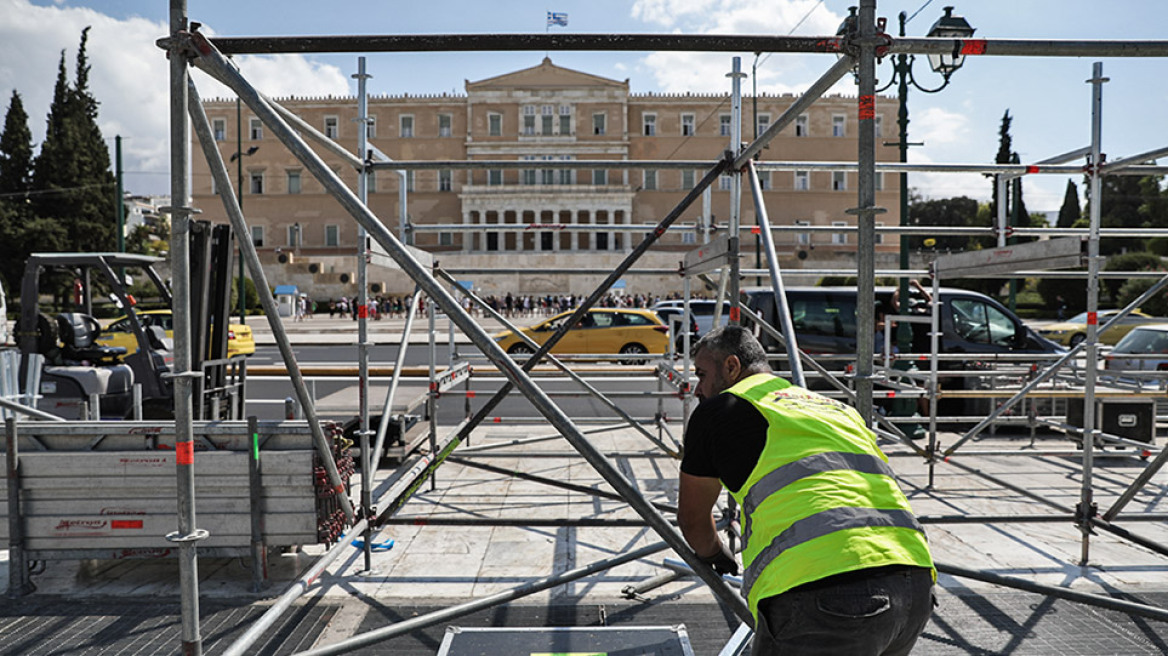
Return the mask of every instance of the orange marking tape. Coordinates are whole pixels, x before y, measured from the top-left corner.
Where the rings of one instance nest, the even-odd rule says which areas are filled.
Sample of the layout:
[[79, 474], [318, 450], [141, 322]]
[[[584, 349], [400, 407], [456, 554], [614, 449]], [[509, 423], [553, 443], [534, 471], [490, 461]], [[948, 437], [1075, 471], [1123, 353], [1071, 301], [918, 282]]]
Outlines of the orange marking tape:
[[861, 120], [874, 120], [876, 103], [874, 95], [863, 95], [858, 98], [858, 118]]
[[970, 40], [964, 40], [960, 51], [962, 55], [981, 55], [985, 54], [987, 46], [986, 40], [982, 39], [972, 39]]
[[193, 465], [194, 455], [193, 442], [180, 442], [175, 444], [176, 461], [178, 465]]
[[143, 529], [143, 520], [111, 520], [111, 529]]

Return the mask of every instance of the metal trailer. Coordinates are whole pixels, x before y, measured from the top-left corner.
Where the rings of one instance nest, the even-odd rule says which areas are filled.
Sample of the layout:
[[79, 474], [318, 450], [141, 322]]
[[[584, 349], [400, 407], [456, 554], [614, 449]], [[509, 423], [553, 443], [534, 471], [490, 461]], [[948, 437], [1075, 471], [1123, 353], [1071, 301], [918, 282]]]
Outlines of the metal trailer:
[[[564, 333], [558, 333], [522, 368], [500, 351], [403, 245], [353, 196], [286, 125], [280, 111], [224, 63], [222, 53], [279, 52], [450, 50], [547, 50], [568, 48], [595, 50], [714, 50], [772, 52], [819, 52], [845, 55], [813, 89], [827, 88], [859, 62], [861, 126], [859, 154], [860, 187], [858, 208], [861, 257], [872, 245], [874, 207], [872, 203], [874, 152], [870, 116], [862, 115], [866, 103], [872, 100], [876, 43], [890, 53], [939, 54], [956, 53], [992, 56], [1167, 56], [1168, 42], [1074, 42], [944, 38], [910, 39], [876, 35], [875, 0], [863, 0], [852, 33], [825, 37], [774, 37], [653, 35], [459, 35], [343, 37], [279, 37], [206, 40], [187, 22], [185, 0], [171, 0], [171, 35], [159, 42], [171, 56], [172, 188], [179, 224], [189, 216], [185, 156], [188, 151], [185, 114], [189, 105], [202, 141], [206, 122], [188, 83], [186, 65], [192, 62], [235, 90], [384, 249], [530, 400], [573, 447], [615, 488], [666, 542], [653, 548], [673, 547], [714, 592], [749, 624], [740, 599], [705, 565], [696, 560], [675, 531], [583, 437], [579, 430], [526, 375]], [[734, 142], [726, 157], [713, 163], [705, 177], [578, 309], [576, 319], [593, 304], [721, 173], [729, 173], [734, 179], [783, 125], [777, 122], [746, 148]], [[316, 650], [311, 653], [341, 653], [406, 630], [528, 594], [539, 589], [625, 561], [622, 556], [485, 599]], [[470, 433], [508, 389], [498, 392], [489, 406], [395, 476], [385, 496], [394, 499], [382, 516], [390, 516]], [[199, 653], [197, 585], [191, 575], [196, 568], [192, 541], [183, 567], [183, 648], [190, 653]], [[180, 465], [180, 503], [192, 506], [179, 516], [182, 539], [195, 541], [193, 503], [185, 490], [191, 472]], [[860, 406], [871, 404], [871, 335], [860, 343]], [[271, 611], [277, 614], [309, 586], [321, 570], [317, 568], [293, 586]], [[237, 230], [247, 226], [228, 196], [230, 184], [220, 170], [213, 171]], [[873, 275], [872, 262], [864, 258], [859, 269], [861, 291], [869, 302]], [[270, 620], [266, 616], [227, 652], [241, 654]], [[189, 413], [180, 411], [176, 428], [183, 439], [190, 439]], [[183, 248], [175, 248], [177, 271], [185, 275], [187, 264]], [[287, 361], [295, 363], [275, 319], [274, 327]], [[241, 245], [255, 276], [259, 266], [245, 240]], [[1107, 520], [1090, 518], [1084, 509], [1082, 523], [1107, 528]], [[180, 355], [189, 345], [189, 335], [177, 330]], [[355, 522], [354, 533], [367, 527], [365, 520], [356, 520], [346, 504], [346, 514]], [[189, 389], [176, 392], [179, 404], [189, 404]], [[1096, 182], [1104, 168], [1096, 156], [1092, 173]], [[321, 561], [320, 569], [337, 556], [335, 548]], [[731, 250], [736, 251], [738, 227], [733, 225]], [[300, 397], [308, 397], [292, 366]], [[1036, 586], [1041, 591], [1057, 595], [1058, 587]], [[1098, 224], [1093, 220], [1092, 239], [1098, 239]], [[1090, 281], [1097, 281], [1097, 268], [1092, 268]], [[626, 556], [642, 557], [644, 549]]]
[[[16, 555], [9, 570], [12, 577], [27, 576], [29, 562], [54, 560], [159, 558], [177, 556], [177, 549], [165, 537], [177, 520], [173, 474], [179, 454], [173, 424], [153, 422], [9, 422], [4, 446], [9, 458], [3, 481], [8, 501], [3, 508], [0, 535]], [[344, 527], [342, 514], [311, 444], [311, 433], [304, 422], [252, 422], [200, 422], [194, 426], [196, 500], [206, 509], [204, 554], [217, 556], [250, 557], [255, 586], [266, 580], [268, 550], [276, 548], [335, 542]], [[338, 427], [332, 426], [335, 453], [347, 480], [353, 470], [353, 459]], [[10, 582], [10, 593], [32, 591], [27, 582]]]

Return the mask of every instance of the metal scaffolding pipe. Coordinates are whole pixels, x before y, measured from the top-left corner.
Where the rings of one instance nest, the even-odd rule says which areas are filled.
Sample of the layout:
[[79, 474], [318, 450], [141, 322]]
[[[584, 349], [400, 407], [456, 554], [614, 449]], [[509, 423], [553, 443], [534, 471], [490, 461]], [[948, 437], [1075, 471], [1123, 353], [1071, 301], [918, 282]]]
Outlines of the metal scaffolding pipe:
[[289, 339], [279, 315], [278, 309], [254, 244], [248, 236], [250, 232], [232, 189], [229, 175], [215, 142], [212, 130], [193, 82], [189, 82], [189, 112], [210, 170], [217, 186], [226, 212], [234, 230], [241, 255], [256, 284], [256, 291], [288, 372], [289, 377], [305, 415], [312, 433], [314, 446], [325, 467], [331, 485], [349, 522], [354, 521], [355, 514], [351, 502], [347, 496], [328, 441], [325, 437], [316, 413], [312, 395], [307, 388]]
[[393, 400], [396, 396], [403, 368], [410, 336], [416, 316], [421, 294], [421, 289], [415, 286], [414, 294], [409, 297], [409, 307], [406, 311], [406, 315], [401, 339], [396, 356], [389, 388], [381, 412], [381, 419], [377, 428], [371, 466], [375, 474], [378, 469], [388, 429]]
[[667, 542], [658, 542], [619, 556], [599, 561], [590, 565], [533, 581], [513, 589], [400, 622], [347, 639], [335, 644], [297, 653], [297, 656], [321, 656], [346, 653], [358, 648], [378, 643], [413, 631], [499, 605], [580, 579], [617, 566], [640, 559], [669, 548]]
[[1017, 589], [1117, 611], [1130, 615], [1134, 615], [1156, 620], [1168, 622], [1168, 610], [1102, 595], [1075, 591], [1063, 587], [1044, 585], [1016, 577], [1004, 576], [985, 571], [972, 570], [936, 561], [935, 566], [938, 572], [953, 576], [981, 581], [1004, 587]]
[[[597, 388], [573, 371], [559, 359], [549, 353], [545, 357], [553, 365], [559, 369], [575, 382], [584, 388], [586, 395], [595, 398], [611, 411], [627, 422], [628, 426], [632, 427], [665, 452], [676, 458], [680, 458], [680, 453], [675, 449], [671, 448], [645, 428]], [[502, 325], [535, 351], [539, 350], [539, 344], [532, 339], [470, 290], [463, 287], [448, 273], [440, 269], [436, 269], [435, 274], [447, 282]], [[559, 392], [559, 396], [571, 396], [566, 392]]]

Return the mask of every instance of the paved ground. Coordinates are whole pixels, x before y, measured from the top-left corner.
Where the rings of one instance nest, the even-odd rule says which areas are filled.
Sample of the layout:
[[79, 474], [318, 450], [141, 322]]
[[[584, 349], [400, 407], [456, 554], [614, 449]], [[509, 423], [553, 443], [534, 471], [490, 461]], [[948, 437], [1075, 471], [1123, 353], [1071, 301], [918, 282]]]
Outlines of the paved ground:
[[[435, 490], [425, 485], [398, 516], [411, 524], [388, 527], [375, 541], [395, 540], [390, 550], [374, 553], [372, 570], [366, 573], [360, 551], [351, 548], [249, 653], [287, 654], [330, 643], [651, 544], [657, 537], [644, 527], [524, 526], [444, 526], [437, 521], [610, 519], [637, 520], [625, 504], [450, 462], [440, 469]], [[133, 654], [178, 653], [179, 638], [177, 564], [167, 561], [49, 562], [33, 596], [0, 604], [0, 654]], [[915, 654], [1157, 654], [1166, 652], [1168, 624], [942, 574], [940, 604]], [[664, 552], [582, 580], [361, 649], [362, 654], [435, 654], [446, 626], [578, 626], [685, 625], [698, 654], [718, 653], [737, 625], [701, 583], [683, 578], [630, 601], [621, 590], [662, 573]], [[1078, 566], [1082, 536], [1069, 522], [1052, 523], [930, 524], [929, 536], [938, 562], [1164, 606], [1168, 605], [1168, 570], [1164, 557], [1106, 533], [1091, 537], [1089, 566]], [[227, 559], [200, 559], [202, 633], [206, 654], [221, 653], [324, 548], [308, 546], [304, 553], [273, 556], [269, 589], [252, 595], [245, 562]], [[895, 468], [921, 517], [1052, 514], [1051, 508], [952, 464], [938, 464], [930, 490], [928, 468], [902, 447], [890, 446]], [[1028, 439], [995, 438], [971, 445], [970, 450], [1019, 452], [1015, 455], [959, 456], [962, 464], [1001, 477], [1053, 503], [1074, 506], [1080, 495], [1081, 473], [1075, 458], [1025, 456]], [[590, 438], [652, 501], [675, 503], [676, 463], [652, 449], [636, 432], [626, 429]], [[521, 448], [508, 447], [481, 453], [472, 460], [600, 490], [607, 486], [559, 439]], [[1100, 507], [1105, 509], [1145, 464], [1128, 454], [1097, 459], [1093, 478]], [[1132, 512], [1161, 512], [1167, 476], [1159, 473], [1131, 505]], [[530, 427], [491, 426], [475, 434], [474, 446], [497, 445], [533, 431]], [[1162, 522], [1124, 525], [1153, 542], [1168, 543], [1168, 528]]]

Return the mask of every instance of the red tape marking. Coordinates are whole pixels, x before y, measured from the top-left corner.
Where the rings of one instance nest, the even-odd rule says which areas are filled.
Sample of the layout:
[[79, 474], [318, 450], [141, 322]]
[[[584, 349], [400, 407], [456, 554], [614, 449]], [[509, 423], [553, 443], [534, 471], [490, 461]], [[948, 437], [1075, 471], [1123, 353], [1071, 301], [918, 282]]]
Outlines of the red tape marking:
[[338, 494], [338, 495], [344, 493], [345, 489], [343, 485], [338, 485], [333, 488], [334, 493]]
[[1028, 174], [1032, 174], [1039, 173], [1040, 171], [1039, 167], [1035, 165], [1028, 165], [1026, 171]]
[[501, 417], [494, 417], [493, 420], [494, 423], [501, 423]]
[[962, 46], [960, 51], [962, 55], [982, 55], [986, 53], [987, 43], [985, 39], [972, 39], [962, 41]]
[[474, 391], [467, 391], [466, 394], [467, 398], [476, 398], [476, 392]]
[[736, 306], [730, 308], [729, 316], [731, 321], [736, 322], [740, 321], [740, 309]]
[[111, 529], [143, 529], [143, 520], [111, 520]]
[[180, 442], [175, 444], [176, 461], [178, 465], [193, 465], [194, 455], [193, 442]]
[[1098, 319], [1096, 312], [1089, 312], [1087, 316], [1087, 325], [1097, 325]]
[[358, 318], [368, 318], [368, 307], [365, 305], [358, 305]]
[[874, 120], [876, 103], [874, 95], [863, 95], [858, 98], [858, 118], [861, 120]]
[[751, 233], [755, 235], [757, 235], [761, 234], [761, 231], [759, 226], [755, 226], [751, 227]]

